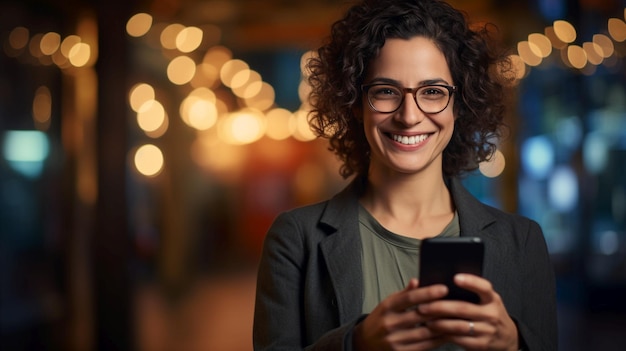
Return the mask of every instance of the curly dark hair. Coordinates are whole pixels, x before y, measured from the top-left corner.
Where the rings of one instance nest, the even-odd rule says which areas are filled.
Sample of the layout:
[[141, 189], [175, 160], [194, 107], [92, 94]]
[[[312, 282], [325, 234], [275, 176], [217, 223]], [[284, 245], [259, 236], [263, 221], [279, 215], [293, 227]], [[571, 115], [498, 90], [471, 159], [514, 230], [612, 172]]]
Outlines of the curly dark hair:
[[366, 139], [362, 124], [354, 112], [354, 107], [361, 103], [361, 86], [370, 60], [376, 57], [387, 38], [408, 39], [415, 36], [430, 38], [446, 57], [453, 79], [459, 90], [454, 102], [455, 126], [453, 135], [443, 154], [443, 176], [457, 176], [476, 169], [479, 163], [490, 158], [502, 133], [506, 82], [502, 71], [511, 71], [511, 65], [504, 53], [495, 50], [490, 30], [495, 25], [485, 24], [476, 29], [471, 28], [464, 13], [439, 0], [364, 0], [348, 10], [343, 18], [333, 24], [330, 36], [327, 41], [308, 62], [309, 82], [312, 88], [310, 98], [312, 109], [308, 119], [313, 130], [318, 136], [329, 138], [329, 149], [335, 153], [342, 162], [340, 173], [345, 179], [354, 174], [366, 174], [369, 166], [370, 147]]

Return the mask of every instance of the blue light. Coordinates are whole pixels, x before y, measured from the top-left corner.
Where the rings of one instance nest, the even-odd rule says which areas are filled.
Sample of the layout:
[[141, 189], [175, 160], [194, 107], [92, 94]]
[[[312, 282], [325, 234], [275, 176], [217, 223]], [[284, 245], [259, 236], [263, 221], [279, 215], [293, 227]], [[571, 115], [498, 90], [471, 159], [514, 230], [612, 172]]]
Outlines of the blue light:
[[37, 178], [41, 173], [43, 169], [43, 164], [49, 153], [49, 144], [47, 136], [43, 133], [38, 131], [7, 131], [4, 137], [3, 150], [3, 154], [9, 165], [12, 168], [17, 172], [29, 178]]
[[521, 160], [522, 166], [526, 173], [532, 178], [538, 180], [545, 179], [554, 167], [555, 152], [553, 146], [550, 141], [546, 136], [538, 136], [527, 139], [523, 143], [521, 149]]
[[571, 168], [567, 166], [563, 166], [556, 169], [549, 180], [548, 187], [548, 195], [551, 205], [558, 211], [563, 213], [568, 212], [574, 209], [578, 203], [579, 198], [578, 183], [577, 176]]
[[563, 18], [565, 15], [565, 8], [566, 10], [565, 4], [563, 0], [538, 0], [539, 8], [542, 15], [548, 20], [553, 21], [557, 19]]
[[583, 154], [583, 163], [586, 169], [592, 174], [598, 174], [604, 171], [608, 165], [609, 157], [609, 137], [599, 132], [592, 132], [587, 134], [586, 138], [585, 138], [582, 150]]

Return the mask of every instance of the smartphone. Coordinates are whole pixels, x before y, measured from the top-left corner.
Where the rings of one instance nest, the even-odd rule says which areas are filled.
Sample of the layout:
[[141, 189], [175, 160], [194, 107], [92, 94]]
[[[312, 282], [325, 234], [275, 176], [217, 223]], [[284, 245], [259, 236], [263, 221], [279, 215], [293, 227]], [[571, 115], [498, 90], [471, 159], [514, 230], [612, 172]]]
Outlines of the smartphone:
[[481, 239], [477, 237], [454, 237], [452, 238], [432, 238], [422, 240], [420, 252], [419, 275], [420, 286], [426, 286], [436, 284], [444, 284], [448, 287], [449, 293], [444, 299], [457, 300], [461, 300], [476, 303], [480, 302], [479, 296], [475, 293], [457, 286], [453, 281], [454, 275], [458, 273], [469, 273], [475, 275], [482, 276], [484, 252], [484, 245]]

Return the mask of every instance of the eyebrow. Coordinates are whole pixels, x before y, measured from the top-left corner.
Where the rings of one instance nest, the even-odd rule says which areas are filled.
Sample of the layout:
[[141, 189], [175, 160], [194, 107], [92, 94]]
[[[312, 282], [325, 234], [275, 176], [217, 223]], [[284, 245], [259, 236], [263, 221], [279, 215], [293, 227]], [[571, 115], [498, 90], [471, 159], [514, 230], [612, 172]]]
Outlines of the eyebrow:
[[[377, 83], [397, 85], [398, 86], [402, 86], [399, 81], [398, 81], [394, 79], [382, 77], [378, 77], [373, 79], [366, 84], [377, 84]], [[437, 84], [442, 84], [449, 85], [451, 84], [444, 79], [442, 78], [435, 78], [433, 79], [429, 79], [421, 81], [418, 83], [418, 87]]]

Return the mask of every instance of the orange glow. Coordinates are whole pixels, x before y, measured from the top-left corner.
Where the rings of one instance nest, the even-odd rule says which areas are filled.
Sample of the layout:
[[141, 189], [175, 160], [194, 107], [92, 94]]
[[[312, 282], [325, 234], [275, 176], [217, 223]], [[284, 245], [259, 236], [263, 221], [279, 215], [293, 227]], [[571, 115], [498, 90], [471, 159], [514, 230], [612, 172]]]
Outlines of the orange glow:
[[155, 92], [153, 87], [148, 84], [144, 83], [139, 83], [132, 87], [129, 96], [129, 102], [131, 107], [135, 112], [139, 111], [140, 107], [146, 102], [155, 99]]
[[193, 78], [196, 73], [196, 65], [194, 61], [190, 58], [186, 56], [179, 56], [171, 61], [167, 68], [167, 75], [169, 80], [173, 83], [177, 85], [182, 85], [190, 82]]
[[126, 30], [129, 35], [133, 37], [139, 37], [145, 35], [149, 31], [152, 26], [153, 20], [152, 16], [146, 13], [137, 13], [131, 17], [128, 21], [126, 25]]
[[201, 29], [196, 27], [186, 27], [179, 32], [176, 37], [176, 46], [178, 50], [184, 53], [189, 53], [195, 50], [199, 47], [202, 42], [203, 38], [203, 33]]
[[9, 43], [12, 48], [17, 50], [22, 49], [28, 44], [29, 40], [29, 30], [24, 27], [16, 27], [10, 32], [9, 37]]
[[567, 21], [561, 20], [556, 20], [553, 25], [554, 31], [556, 35], [562, 42], [567, 43], [572, 43], [576, 39], [577, 35], [576, 31], [573, 25]]
[[50, 124], [51, 117], [52, 101], [50, 90], [45, 86], [41, 86], [36, 90], [32, 108], [34, 121], [36, 126], [40, 130], [47, 130]]

